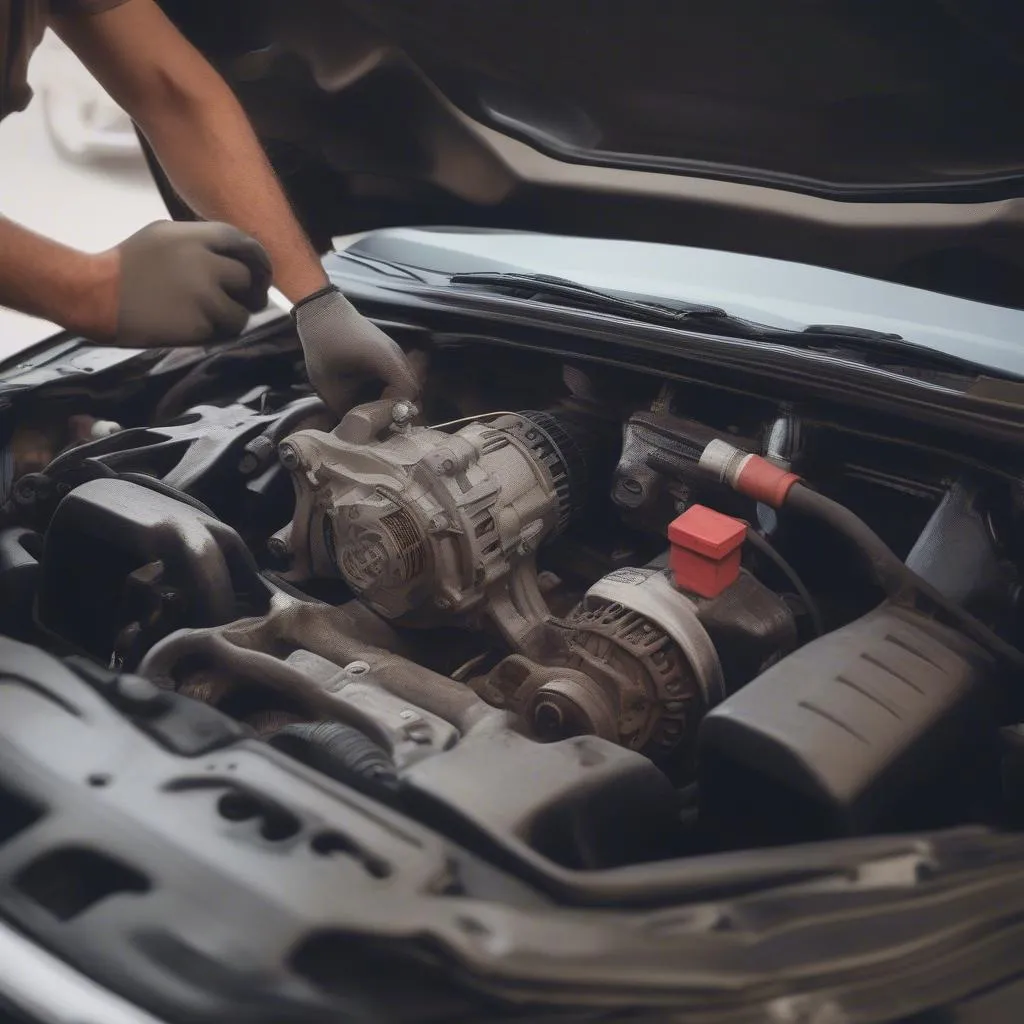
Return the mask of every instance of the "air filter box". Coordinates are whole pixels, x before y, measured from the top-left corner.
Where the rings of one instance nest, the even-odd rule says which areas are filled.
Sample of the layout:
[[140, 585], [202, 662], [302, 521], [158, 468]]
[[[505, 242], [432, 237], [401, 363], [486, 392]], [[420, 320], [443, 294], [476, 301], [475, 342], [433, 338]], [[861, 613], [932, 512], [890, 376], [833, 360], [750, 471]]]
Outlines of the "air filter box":
[[710, 712], [701, 723], [698, 745], [701, 813], [713, 826], [748, 841], [787, 841], [946, 824], [941, 818], [962, 807], [991, 763], [995, 732], [986, 683], [995, 672], [991, 659], [967, 638], [910, 609], [887, 605], [809, 644], [786, 657]]

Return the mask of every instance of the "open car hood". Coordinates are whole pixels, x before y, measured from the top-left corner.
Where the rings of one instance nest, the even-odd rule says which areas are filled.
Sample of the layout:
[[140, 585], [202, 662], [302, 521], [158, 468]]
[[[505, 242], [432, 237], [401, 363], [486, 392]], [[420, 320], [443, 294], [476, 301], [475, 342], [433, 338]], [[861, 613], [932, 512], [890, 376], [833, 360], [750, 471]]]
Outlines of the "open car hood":
[[482, 5], [463, 0], [288, 0], [217, 4], [164, 0], [164, 6], [186, 33], [221, 66], [252, 115], [307, 224], [321, 240], [342, 232], [402, 223], [471, 224], [686, 243], [815, 263], [1010, 303], [1022, 276], [1019, 197], [1024, 179], [1024, 135], [1013, 116], [1024, 89], [1024, 14], [996, 0], [920, 0], [907, 4], [739, 0], [655, 0], [599, 7], [577, 0], [552, 6], [540, 0], [498, 0]]

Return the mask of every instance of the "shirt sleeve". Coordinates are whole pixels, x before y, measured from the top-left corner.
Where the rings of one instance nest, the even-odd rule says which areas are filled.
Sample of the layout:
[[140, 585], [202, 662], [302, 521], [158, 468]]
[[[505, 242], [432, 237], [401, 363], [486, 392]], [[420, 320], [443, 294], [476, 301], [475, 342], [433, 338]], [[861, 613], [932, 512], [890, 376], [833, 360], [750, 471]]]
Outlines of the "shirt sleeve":
[[78, 15], [87, 15], [96, 14], [121, 5], [129, 0], [50, 0], [50, 13], [57, 16]]

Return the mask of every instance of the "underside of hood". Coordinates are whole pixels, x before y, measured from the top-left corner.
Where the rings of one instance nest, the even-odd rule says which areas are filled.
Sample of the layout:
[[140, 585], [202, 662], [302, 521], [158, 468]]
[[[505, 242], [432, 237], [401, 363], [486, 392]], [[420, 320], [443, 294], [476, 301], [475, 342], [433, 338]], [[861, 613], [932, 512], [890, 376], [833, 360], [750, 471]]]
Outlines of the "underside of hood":
[[163, 0], [168, 13], [224, 71], [251, 114], [306, 223], [321, 240], [341, 232], [401, 223], [471, 224], [686, 243], [811, 262], [996, 301], [1012, 302], [1022, 276], [1019, 196], [1024, 185], [1024, 135], [1014, 114], [1024, 96], [1024, 13], [998, 0], [912, 0], [908, 3], [788, 0], [642, 0], [627, 5], [535, 0], [431, 0], [264, 0], [211, 5], [189, 0]]

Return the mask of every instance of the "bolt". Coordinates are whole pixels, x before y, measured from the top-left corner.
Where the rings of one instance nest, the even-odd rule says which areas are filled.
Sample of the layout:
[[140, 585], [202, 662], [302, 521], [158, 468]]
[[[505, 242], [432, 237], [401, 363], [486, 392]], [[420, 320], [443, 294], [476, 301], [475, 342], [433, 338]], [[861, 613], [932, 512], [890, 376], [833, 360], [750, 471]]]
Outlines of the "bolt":
[[299, 466], [300, 462], [298, 453], [292, 444], [285, 442], [280, 445], [278, 449], [279, 460], [285, 468], [291, 470], [295, 469]]
[[13, 492], [15, 500], [18, 504], [31, 504], [35, 502], [36, 498], [36, 479], [34, 473], [18, 480], [15, 484]]
[[273, 455], [274, 445], [272, 440], [266, 435], [258, 435], [247, 443], [243, 449], [244, 453], [239, 464], [239, 472], [243, 475], [251, 475], [266, 464]]
[[402, 425], [409, 423], [419, 412], [417, 406], [411, 402], [406, 400], [399, 400], [394, 403], [391, 410], [392, 419], [395, 424]]

